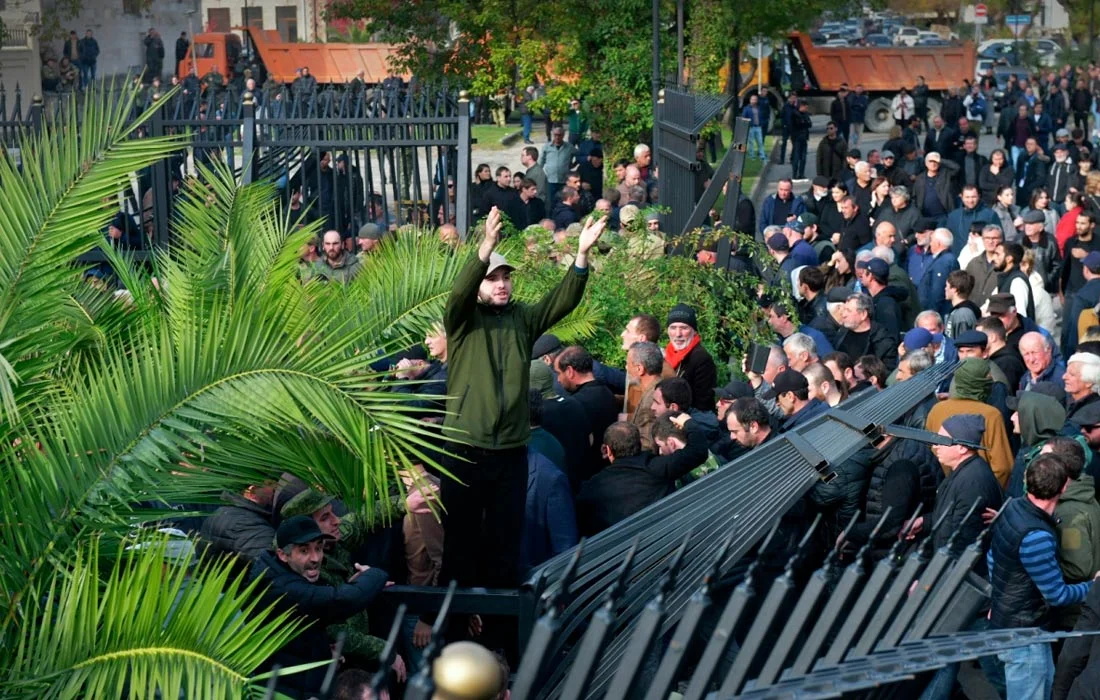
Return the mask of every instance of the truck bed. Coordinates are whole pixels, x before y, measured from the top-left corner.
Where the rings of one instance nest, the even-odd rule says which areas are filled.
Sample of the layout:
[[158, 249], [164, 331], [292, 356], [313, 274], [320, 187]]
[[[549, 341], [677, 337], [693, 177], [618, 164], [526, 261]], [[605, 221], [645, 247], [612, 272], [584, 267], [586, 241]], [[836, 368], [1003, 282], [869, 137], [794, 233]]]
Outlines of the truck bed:
[[[381, 83], [389, 73], [387, 59], [397, 51], [396, 45], [381, 43], [284, 43], [275, 30], [253, 31], [251, 37], [268, 73], [280, 82], [288, 83], [294, 80], [296, 69], [307, 66], [319, 84], [333, 83], [338, 84], [352, 80], [360, 70], [366, 71], [365, 82], [369, 84]], [[397, 73], [407, 79], [403, 72]]]
[[843, 82], [851, 86], [862, 84], [867, 91], [893, 93], [903, 86], [910, 88], [916, 84], [917, 76], [923, 75], [930, 90], [936, 91], [963, 86], [963, 79], [973, 79], [977, 52], [972, 41], [955, 46], [905, 47], [827, 47], [814, 45], [808, 36], [794, 32], [790, 38], [806, 69], [808, 83], [818, 90], [828, 92], [836, 91]]

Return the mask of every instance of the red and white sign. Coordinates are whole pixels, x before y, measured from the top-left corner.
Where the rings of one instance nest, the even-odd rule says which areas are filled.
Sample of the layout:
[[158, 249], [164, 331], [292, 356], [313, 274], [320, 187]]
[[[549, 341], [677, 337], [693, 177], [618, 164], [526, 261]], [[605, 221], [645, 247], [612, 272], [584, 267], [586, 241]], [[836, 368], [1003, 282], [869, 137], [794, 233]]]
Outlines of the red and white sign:
[[975, 18], [987, 18], [987, 7], [984, 3], [979, 3], [974, 6], [974, 14]]

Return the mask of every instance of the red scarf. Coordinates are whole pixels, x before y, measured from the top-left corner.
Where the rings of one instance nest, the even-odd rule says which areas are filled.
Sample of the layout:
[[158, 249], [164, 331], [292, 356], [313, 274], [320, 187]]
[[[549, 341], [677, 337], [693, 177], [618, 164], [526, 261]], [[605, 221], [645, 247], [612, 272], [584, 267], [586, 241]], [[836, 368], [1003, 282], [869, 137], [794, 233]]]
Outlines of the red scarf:
[[666, 345], [664, 355], [666, 360], [673, 369], [678, 369], [679, 366], [686, 357], [700, 342], [700, 336], [696, 333], [687, 346], [682, 350], [676, 350], [671, 342]]

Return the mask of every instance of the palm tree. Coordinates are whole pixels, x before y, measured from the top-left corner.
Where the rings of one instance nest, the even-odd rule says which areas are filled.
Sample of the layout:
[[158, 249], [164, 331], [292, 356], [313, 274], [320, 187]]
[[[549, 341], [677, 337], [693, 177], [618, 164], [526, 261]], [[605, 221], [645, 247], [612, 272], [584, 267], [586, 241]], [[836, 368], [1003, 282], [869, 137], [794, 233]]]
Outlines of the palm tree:
[[[316, 228], [297, 229], [279, 213], [271, 183], [241, 186], [227, 167], [201, 168], [178, 202], [172, 249], [153, 252], [149, 271], [103, 244], [102, 228], [114, 212], [103, 203], [128, 185], [133, 174], [183, 147], [185, 135], [136, 139], [136, 129], [149, 115], [130, 121], [136, 90], [90, 92], [81, 108], [23, 138], [21, 171], [10, 159], [0, 159], [0, 345], [0, 600], [0, 695], [79, 697], [154, 696], [238, 696], [263, 679], [252, 675], [260, 663], [298, 630], [287, 618], [257, 623], [254, 588], [231, 576], [230, 561], [164, 564], [165, 542], [149, 525], [162, 514], [134, 504], [215, 502], [220, 492], [263, 482], [286, 471], [344, 498], [350, 508], [369, 517], [389, 517], [379, 506], [400, 486], [396, 471], [423, 459], [436, 434], [425, 429], [419, 414], [387, 392], [370, 362], [421, 337], [439, 315], [458, 263], [431, 238], [411, 239], [367, 262], [360, 280], [346, 288], [299, 284], [295, 275], [298, 249]], [[86, 283], [78, 257], [99, 248], [106, 254], [128, 292], [115, 293]]]

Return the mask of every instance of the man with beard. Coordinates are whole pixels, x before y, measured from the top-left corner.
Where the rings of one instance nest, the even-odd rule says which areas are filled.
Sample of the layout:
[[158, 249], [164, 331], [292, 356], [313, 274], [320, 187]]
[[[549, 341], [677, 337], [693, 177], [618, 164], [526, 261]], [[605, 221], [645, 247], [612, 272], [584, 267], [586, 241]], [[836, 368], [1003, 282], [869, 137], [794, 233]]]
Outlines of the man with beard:
[[512, 265], [496, 251], [502, 227], [500, 210], [493, 208], [487, 218], [484, 237], [478, 249], [458, 274], [443, 315], [448, 341], [448, 412], [444, 423], [446, 430], [463, 432], [463, 444], [450, 444], [442, 466], [457, 478], [441, 482], [441, 500], [446, 513], [444, 521], [445, 541], [441, 580], [457, 580], [459, 584], [514, 587], [517, 583], [528, 470], [526, 444], [529, 436], [528, 395], [532, 347], [538, 337], [573, 310], [581, 300], [588, 277], [588, 254], [603, 232], [607, 218], [588, 222], [578, 238], [576, 258], [560, 284], [537, 304], [516, 303], [512, 298]]
[[1023, 257], [1023, 248], [1017, 243], [1005, 242], [993, 250], [993, 258], [994, 268], [998, 275], [997, 294], [1009, 294], [1013, 297], [1015, 308], [1024, 313], [1028, 319], [1035, 320], [1034, 296], [1028, 279], [1019, 268], [1019, 262]]
[[355, 253], [350, 252], [345, 249], [340, 232], [333, 230], [329, 230], [324, 234], [323, 243], [323, 256], [313, 264], [308, 278], [315, 278], [321, 281], [348, 283], [357, 275], [361, 267], [361, 262]]
[[1062, 293], [1067, 297], [1075, 293], [1084, 285], [1086, 281], [1083, 271], [1083, 262], [1086, 256], [1091, 252], [1100, 250], [1100, 239], [1095, 234], [1096, 214], [1088, 210], [1082, 210], [1076, 218], [1074, 235], [1067, 240], [1063, 248], [1065, 256], [1061, 277], [1061, 285]]
[[669, 365], [675, 370], [677, 375], [687, 380], [692, 390], [692, 407], [701, 411], [711, 411], [715, 405], [714, 392], [717, 381], [716, 365], [712, 357], [702, 344], [698, 331], [698, 322], [696, 312], [692, 307], [682, 303], [677, 305], [668, 313], [667, 326], [669, 342], [665, 349], [665, 358]]

